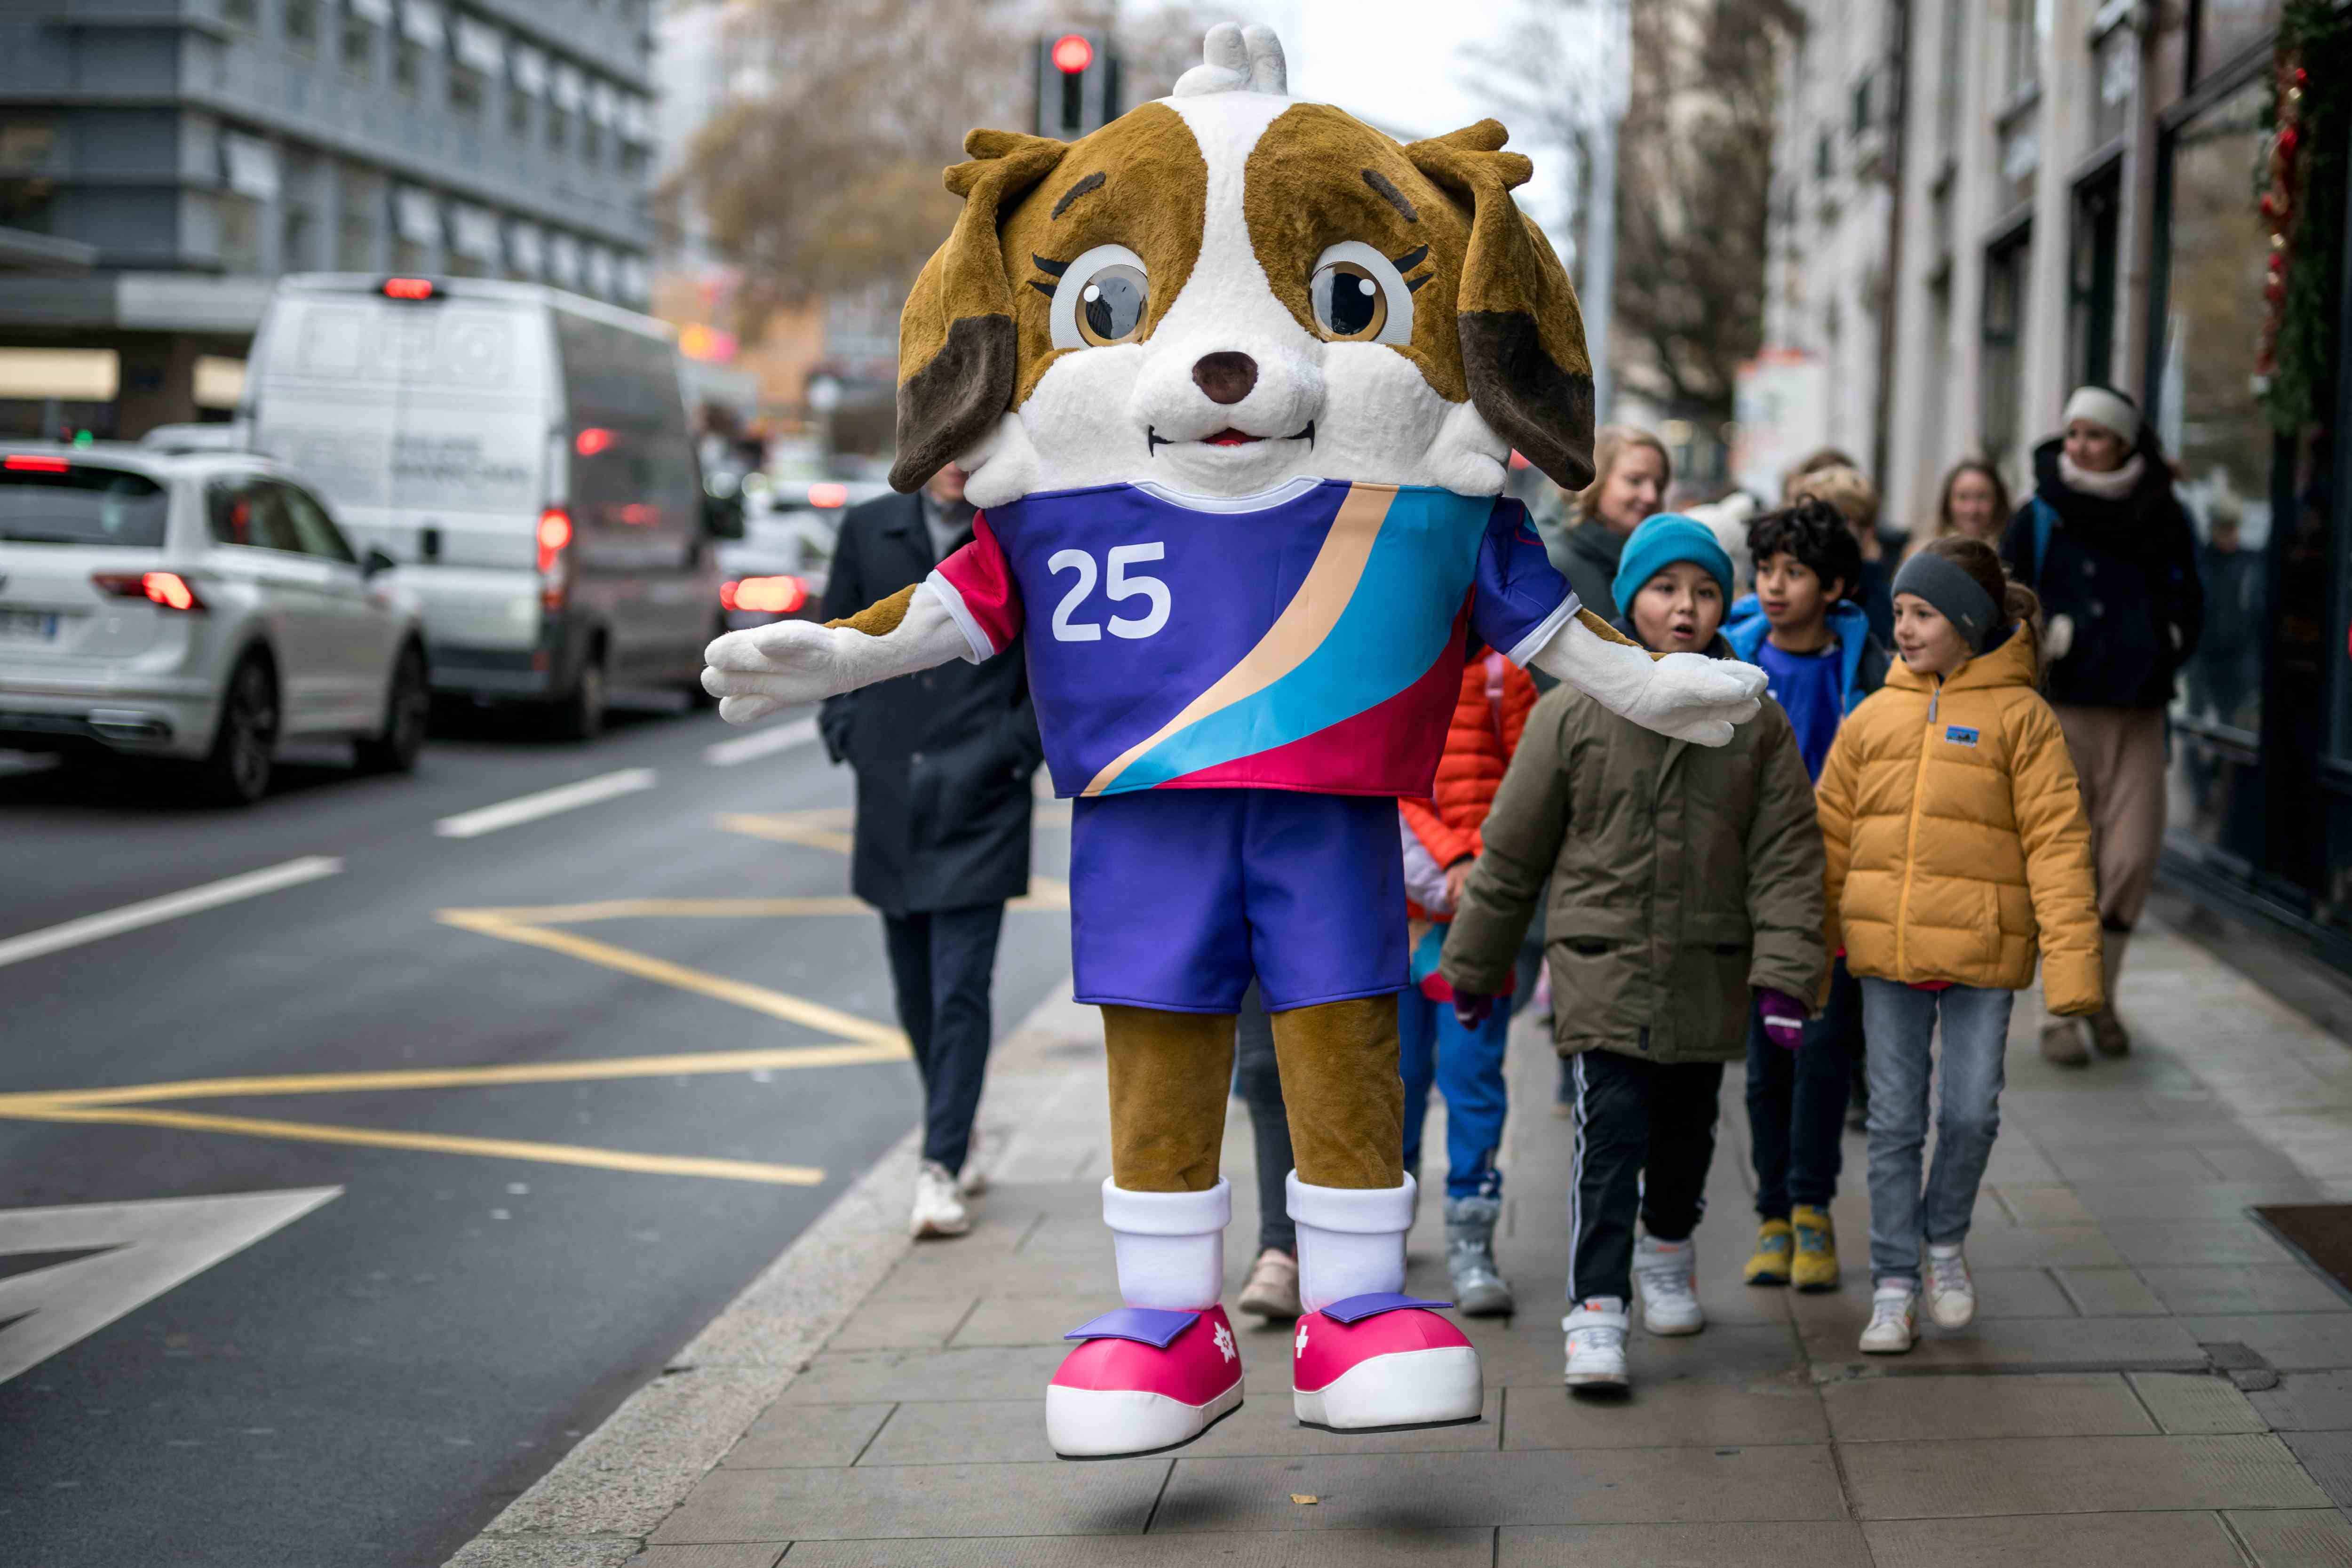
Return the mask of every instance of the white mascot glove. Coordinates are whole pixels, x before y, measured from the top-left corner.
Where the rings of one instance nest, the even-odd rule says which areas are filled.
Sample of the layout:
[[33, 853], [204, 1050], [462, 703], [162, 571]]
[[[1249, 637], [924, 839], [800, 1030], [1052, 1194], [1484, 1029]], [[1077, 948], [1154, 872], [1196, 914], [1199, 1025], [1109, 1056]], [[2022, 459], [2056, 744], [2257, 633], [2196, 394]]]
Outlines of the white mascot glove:
[[1603, 637], [1585, 625], [1580, 616], [1573, 617], [1528, 663], [1586, 692], [1614, 713], [1668, 737], [1714, 748], [1732, 740], [1735, 726], [1757, 715], [1769, 677], [1755, 666], [1695, 653], [1673, 653], [1657, 658], [1637, 646]]
[[706, 691], [720, 699], [719, 714], [728, 723], [748, 724], [786, 707], [808, 703], [889, 679], [932, 668], [970, 653], [966, 639], [936, 594], [919, 587], [898, 626], [882, 636], [803, 621], [784, 621], [726, 634], [709, 644], [701, 683]]

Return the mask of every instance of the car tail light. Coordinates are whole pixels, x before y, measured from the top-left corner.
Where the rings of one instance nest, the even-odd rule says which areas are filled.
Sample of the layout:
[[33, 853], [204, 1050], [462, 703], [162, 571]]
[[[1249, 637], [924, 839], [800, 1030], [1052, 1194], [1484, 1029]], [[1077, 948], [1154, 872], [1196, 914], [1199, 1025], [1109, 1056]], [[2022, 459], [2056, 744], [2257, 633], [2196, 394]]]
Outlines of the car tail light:
[[173, 572], [157, 571], [142, 573], [95, 574], [90, 580], [99, 590], [112, 596], [143, 598], [163, 608], [181, 612], [202, 611], [207, 607], [184, 578]]
[[817, 509], [835, 509], [845, 506], [849, 494], [847, 485], [836, 482], [820, 482], [810, 485], [807, 494], [808, 506]]
[[382, 293], [387, 298], [414, 301], [432, 300], [436, 293], [435, 284], [428, 279], [396, 277], [385, 279], [382, 287]]
[[26, 455], [15, 455], [0, 460], [0, 469], [14, 472], [28, 472], [63, 474], [69, 470], [69, 461], [64, 458]]
[[614, 446], [616, 437], [612, 430], [601, 427], [586, 427], [578, 432], [574, 441], [575, 450], [581, 457], [593, 457], [605, 451]]
[[755, 613], [789, 614], [798, 611], [807, 604], [809, 595], [806, 584], [796, 576], [778, 575], [745, 578], [723, 584], [719, 594], [724, 609]]
[[560, 508], [548, 508], [540, 516], [536, 535], [538, 569], [543, 574], [552, 574], [572, 537], [572, 523], [568, 512]]

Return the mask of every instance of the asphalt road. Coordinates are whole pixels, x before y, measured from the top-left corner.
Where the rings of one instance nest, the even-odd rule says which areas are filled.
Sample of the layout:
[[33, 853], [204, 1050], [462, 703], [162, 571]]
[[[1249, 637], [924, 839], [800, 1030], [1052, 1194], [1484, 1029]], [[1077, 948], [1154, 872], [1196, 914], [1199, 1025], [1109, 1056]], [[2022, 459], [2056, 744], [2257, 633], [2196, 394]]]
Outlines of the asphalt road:
[[[614, 731], [585, 747], [509, 738], [496, 721], [436, 739], [414, 778], [359, 779], [329, 754], [288, 767], [270, 799], [243, 814], [180, 809], [166, 792], [54, 770], [0, 773], [0, 1559], [13, 1564], [438, 1564], [641, 1384], [914, 1122], [915, 1074], [898, 1050], [877, 919], [845, 900], [848, 779], [809, 741], [721, 765], [708, 749], [748, 733], [678, 711], [618, 715]], [[1009, 914], [995, 991], [999, 1029], [1009, 1029], [1067, 973], [1066, 920], [1042, 879], [1043, 908]], [[289, 864], [287, 885], [100, 936], [69, 923]], [[464, 815], [589, 779], [603, 798], [521, 822]], [[163, 1285], [162, 1293], [27, 1366], [40, 1344]], [[1059, 834], [1041, 826], [1040, 879], [1063, 875]], [[667, 1063], [640, 1059], [755, 1049], [772, 1057]], [[226, 1205], [141, 1205], [221, 1194], [285, 1194]], [[88, 938], [26, 956], [26, 932]], [[28, 1208], [130, 1205], [29, 1216]]]

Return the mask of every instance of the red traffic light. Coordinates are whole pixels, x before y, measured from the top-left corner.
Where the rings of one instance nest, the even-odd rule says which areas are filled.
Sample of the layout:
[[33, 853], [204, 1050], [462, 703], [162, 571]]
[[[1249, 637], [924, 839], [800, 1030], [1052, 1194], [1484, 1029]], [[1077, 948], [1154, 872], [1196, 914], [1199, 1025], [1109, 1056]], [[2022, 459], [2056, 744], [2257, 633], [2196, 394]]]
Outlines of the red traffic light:
[[1083, 73], [1093, 63], [1095, 51], [1091, 42], [1081, 35], [1070, 34], [1059, 37], [1053, 45], [1050, 51], [1051, 61], [1057, 69], [1068, 76]]

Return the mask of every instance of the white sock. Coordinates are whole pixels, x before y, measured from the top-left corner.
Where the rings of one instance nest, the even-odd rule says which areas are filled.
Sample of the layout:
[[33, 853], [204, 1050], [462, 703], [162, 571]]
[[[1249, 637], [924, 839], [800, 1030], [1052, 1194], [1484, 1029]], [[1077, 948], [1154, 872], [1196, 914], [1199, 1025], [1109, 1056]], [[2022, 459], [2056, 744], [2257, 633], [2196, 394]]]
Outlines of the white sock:
[[1104, 1217], [1112, 1233], [1122, 1300], [1129, 1306], [1181, 1310], [1202, 1310], [1216, 1304], [1221, 1295], [1223, 1258], [1223, 1233], [1231, 1217], [1231, 1183], [1221, 1177], [1213, 1188], [1195, 1193], [1129, 1192], [1107, 1180], [1103, 1184]]
[[1405, 1236], [1412, 1224], [1416, 1183], [1409, 1173], [1399, 1187], [1384, 1189], [1337, 1189], [1306, 1184], [1294, 1169], [1287, 1176], [1287, 1209], [1297, 1228], [1301, 1303], [1310, 1312], [1359, 1294], [1402, 1292], [1405, 1272]]

